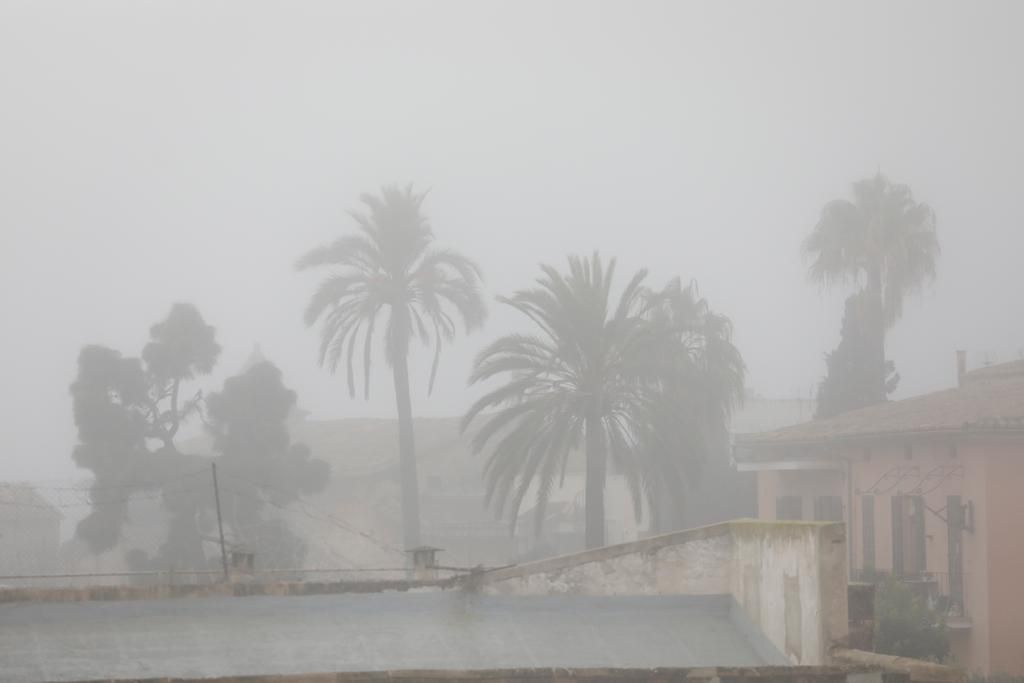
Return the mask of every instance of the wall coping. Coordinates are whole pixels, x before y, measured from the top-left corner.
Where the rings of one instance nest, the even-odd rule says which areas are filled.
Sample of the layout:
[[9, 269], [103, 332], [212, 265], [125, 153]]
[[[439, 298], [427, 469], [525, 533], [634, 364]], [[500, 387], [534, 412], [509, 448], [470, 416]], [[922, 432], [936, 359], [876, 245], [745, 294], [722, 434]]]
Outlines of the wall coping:
[[[132, 679], [137, 683], [337, 683], [376, 681], [492, 681], [496, 683], [518, 683], [524, 681], [556, 681], [561, 683], [572, 680], [591, 681], [647, 681], [693, 683], [760, 681], [767, 683], [792, 682], [845, 683], [849, 674], [868, 674], [878, 672], [878, 668], [850, 665], [838, 666], [789, 666], [666, 668], [519, 668], [463, 670], [396, 670], [274, 675], [234, 676], [207, 678], [158, 678]], [[876, 680], [894, 683], [907, 683], [906, 674], [882, 674]], [[89, 679], [76, 683], [111, 683], [107, 679], [97, 680]]]
[[542, 573], [554, 572], [632, 554], [647, 554], [684, 543], [721, 537], [742, 535], [761, 536], [771, 531], [800, 532], [819, 529], [840, 523], [832, 522], [782, 521], [739, 519], [655, 536], [642, 539], [491, 570], [474, 571], [469, 574], [434, 580], [383, 580], [316, 582], [222, 583], [200, 585], [112, 586], [65, 587], [61, 588], [35, 587], [0, 588], [0, 604], [18, 602], [69, 602], [218, 597], [283, 596], [400, 591], [427, 589], [449, 589], [464, 585], [472, 587]]
[[413, 590], [443, 590], [456, 586], [455, 577], [435, 580], [376, 580], [321, 582], [218, 583], [201, 585], [195, 584], [140, 586], [102, 586], [46, 588], [40, 587], [0, 588], [0, 604], [22, 602], [71, 602], [172, 599], [186, 598], [272, 596], [278, 597], [351, 593], [407, 592]]
[[581, 565], [602, 561], [631, 554], [653, 553], [665, 548], [689, 542], [727, 536], [736, 536], [738, 531], [762, 535], [767, 530], [799, 530], [818, 529], [840, 523], [835, 522], [783, 521], [743, 518], [654, 536], [642, 539], [564, 555], [482, 572], [470, 575], [482, 584], [529, 576], [533, 574], [555, 572]]

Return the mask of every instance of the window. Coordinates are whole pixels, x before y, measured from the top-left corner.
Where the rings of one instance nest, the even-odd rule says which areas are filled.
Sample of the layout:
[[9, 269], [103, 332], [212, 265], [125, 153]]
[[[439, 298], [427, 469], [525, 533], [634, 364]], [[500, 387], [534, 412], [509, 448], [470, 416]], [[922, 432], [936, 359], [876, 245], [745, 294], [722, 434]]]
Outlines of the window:
[[837, 496], [817, 496], [814, 500], [814, 521], [843, 521], [843, 506], [841, 497]]
[[926, 571], [926, 543], [923, 499], [919, 496], [898, 495], [892, 498], [893, 573], [898, 576], [912, 576]]
[[962, 533], [965, 528], [964, 509], [960, 495], [948, 495], [947, 499], [946, 514], [947, 512], [949, 596], [951, 603], [951, 614], [964, 614], [963, 566], [962, 547]]
[[778, 496], [776, 499], [776, 520], [800, 520], [803, 518], [802, 509], [802, 498], [799, 496]]
[[875, 569], [875, 517], [874, 496], [870, 495], [864, 495], [861, 499], [861, 504], [862, 520], [861, 524], [862, 542], [862, 568], [866, 571], [870, 571]]

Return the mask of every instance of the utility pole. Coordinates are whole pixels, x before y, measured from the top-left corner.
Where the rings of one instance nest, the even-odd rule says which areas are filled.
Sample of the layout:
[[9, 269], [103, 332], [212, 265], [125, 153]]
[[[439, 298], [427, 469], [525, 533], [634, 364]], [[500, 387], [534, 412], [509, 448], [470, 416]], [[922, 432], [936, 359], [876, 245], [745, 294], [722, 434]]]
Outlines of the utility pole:
[[225, 582], [229, 582], [229, 571], [228, 562], [225, 545], [220, 502], [216, 463], [211, 463], [212, 475], [215, 498], [216, 509], [220, 544], [222, 556], [224, 579]]

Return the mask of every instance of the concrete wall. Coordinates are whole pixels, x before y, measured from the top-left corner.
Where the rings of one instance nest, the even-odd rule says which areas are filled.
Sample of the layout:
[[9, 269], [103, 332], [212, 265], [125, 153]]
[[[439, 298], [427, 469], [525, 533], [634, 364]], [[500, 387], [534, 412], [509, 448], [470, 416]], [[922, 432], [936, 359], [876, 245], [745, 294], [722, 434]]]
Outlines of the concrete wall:
[[847, 586], [844, 525], [840, 524], [738, 520], [522, 565], [488, 573], [480, 577], [479, 589], [490, 593], [523, 595], [576, 594], [599, 595], [731, 595], [755, 627], [794, 664], [825, 664], [830, 646], [844, 641], [848, 633], [846, 592]]
[[740, 524], [733, 527], [731, 593], [756, 625], [763, 631], [770, 641], [796, 663], [822, 663], [830, 646], [848, 634], [847, 583], [844, 530], [841, 524], [776, 523], [766, 533], [760, 528]]

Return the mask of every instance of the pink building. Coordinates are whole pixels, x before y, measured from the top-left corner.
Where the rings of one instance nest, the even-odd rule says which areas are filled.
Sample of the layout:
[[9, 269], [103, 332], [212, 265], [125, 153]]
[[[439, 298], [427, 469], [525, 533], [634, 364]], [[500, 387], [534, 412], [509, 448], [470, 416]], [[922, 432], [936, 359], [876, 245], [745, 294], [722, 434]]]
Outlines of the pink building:
[[847, 524], [848, 557], [852, 577], [887, 571], [919, 586], [946, 612], [952, 650], [959, 664], [974, 672], [1024, 674], [1024, 440], [1024, 360], [961, 373], [959, 387], [912, 398], [880, 404], [831, 418], [738, 438], [735, 455], [738, 469], [758, 472], [758, 510], [762, 519], [842, 520]]

